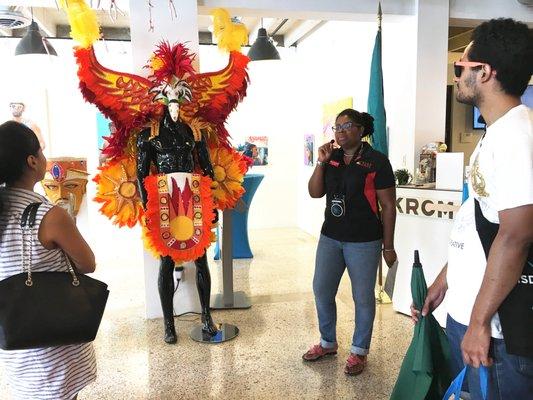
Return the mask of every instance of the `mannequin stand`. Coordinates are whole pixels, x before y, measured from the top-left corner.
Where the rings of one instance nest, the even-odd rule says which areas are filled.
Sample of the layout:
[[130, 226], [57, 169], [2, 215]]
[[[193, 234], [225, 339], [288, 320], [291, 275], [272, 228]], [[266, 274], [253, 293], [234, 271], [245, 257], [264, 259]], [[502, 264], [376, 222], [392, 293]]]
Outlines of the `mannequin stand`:
[[247, 309], [251, 307], [251, 302], [245, 293], [241, 291], [237, 292], [234, 292], [233, 285], [233, 240], [232, 236], [233, 224], [233, 219], [232, 210], [224, 210], [223, 215], [222, 240], [222, 252], [223, 286], [223, 290], [221, 294], [217, 294], [213, 297], [211, 309]]

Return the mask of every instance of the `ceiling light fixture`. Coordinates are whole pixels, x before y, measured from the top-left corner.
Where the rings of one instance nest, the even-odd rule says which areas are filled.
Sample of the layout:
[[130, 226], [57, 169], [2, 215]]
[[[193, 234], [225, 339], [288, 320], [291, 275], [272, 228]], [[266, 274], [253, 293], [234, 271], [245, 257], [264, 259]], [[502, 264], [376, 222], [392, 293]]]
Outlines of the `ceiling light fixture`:
[[33, 9], [31, 9], [32, 15], [32, 21], [26, 33], [18, 44], [15, 51], [15, 55], [40, 54], [58, 56], [56, 51], [46, 38], [41, 35], [38, 24], [33, 20]]
[[[259, 29], [257, 37], [254, 43], [249, 50], [248, 55], [251, 61], [268, 60], [279, 60], [280, 58], [279, 53], [269, 37], [265, 28], [262, 27]], [[261, 17], [261, 26], [263, 25], [263, 20]]]

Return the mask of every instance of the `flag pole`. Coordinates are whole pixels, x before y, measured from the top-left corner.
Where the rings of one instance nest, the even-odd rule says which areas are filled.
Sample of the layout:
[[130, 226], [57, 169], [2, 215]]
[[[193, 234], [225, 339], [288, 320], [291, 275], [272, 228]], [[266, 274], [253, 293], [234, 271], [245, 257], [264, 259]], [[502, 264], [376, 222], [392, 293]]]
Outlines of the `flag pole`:
[[[383, 258], [381, 254], [380, 257], [378, 267], [378, 291], [376, 296], [376, 300], [378, 304], [387, 304], [392, 302], [388, 295], [384, 292], [383, 285]], [[382, 12], [381, 3], [379, 0], [378, 5], [377, 21], [378, 23], [378, 31], [381, 32], [382, 26]]]
[[377, 16], [378, 22], [378, 30], [381, 31], [382, 25], [382, 12], [381, 3], [379, 0], [378, 5], [378, 12]]

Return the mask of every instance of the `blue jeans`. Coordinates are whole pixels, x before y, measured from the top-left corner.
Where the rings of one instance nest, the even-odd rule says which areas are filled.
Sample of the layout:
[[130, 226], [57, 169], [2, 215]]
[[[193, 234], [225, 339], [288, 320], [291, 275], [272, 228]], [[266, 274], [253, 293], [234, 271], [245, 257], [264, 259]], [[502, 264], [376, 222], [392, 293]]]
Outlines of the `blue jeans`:
[[[494, 364], [489, 369], [488, 400], [509, 400], [513, 399], [522, 400], [531, 399], [533, 396], [533, 359], [509, 354], [506, 352], [504, 340], [492, 338], [489, 351], [489, 355], [493, 358]], [[464, 366], [460, 345], [468, 327], [453, 320], [448, 314], [446, 328], [446, 332], [450, 346], [451, 352], [451, 372], [454, 377], [461, 371]], [[463, 390], [469, 392], [471, 400], [482, 400], [479, 378], [479, 373], [478, 369], [468, 366]]]
[[313, 286], [320, 330], [322, 348], [333, 348], [336, 344], [336, 320], [337, 316], [335, 299], [341, 278], [346, 267], [350, 278], [352, 287], [352, 296], [355, 303], [355, 330], [353, 335], [351, 352], [360, 355], [368, 354], [370, 345], [375, 314], [375, 297], [374, 290], [379, 259], [381, 252], [381, 240], [369, 242], [340, 242], [321, 235], [317, 250]]

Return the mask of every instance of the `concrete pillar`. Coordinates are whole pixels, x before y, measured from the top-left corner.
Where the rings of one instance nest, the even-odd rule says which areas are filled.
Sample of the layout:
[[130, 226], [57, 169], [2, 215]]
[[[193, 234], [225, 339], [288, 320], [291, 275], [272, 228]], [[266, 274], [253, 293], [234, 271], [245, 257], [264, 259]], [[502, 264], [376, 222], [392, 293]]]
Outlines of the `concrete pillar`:
[[[154, 28], [153, 33], [149, 31], [149, 24], [150, 16], [147, 1], [130, 0], [131, 39], [134, 73], [144, 76], [148, 75], [148, 70], [143, 68], [158, 42], [163, 39], [167, 40], [172, 44], [176, 42], [186, 42], [190, 51], [198, 54], [199, 46], [197, 16], [197, 0], [181, 0], [175, 3], [178, 16], [173, 20], [166, 2], [153, 2], [154, 6], [151, 10], [153, 24]], [[146, 318], [154, 318], [163, 317], [157, 288], [157, 280], [160, 261], [144, 250], [146, 313]], [[200, 307], [195, 280], [195, 267], [193, 263], [185, 264], [185, 269], [180, 287], [174, 298], [174, 308], [176, 315], [191, 311], [200, 312]]]
[[416, 0], [417, 38], [415, 107], [414, 158], [414, 168], [417, 167], [421, 147], [429, 142], [438, 141], [444, 142], [445, 136], [446, 94], [448, 53], [447, 49], [450, 0]]

